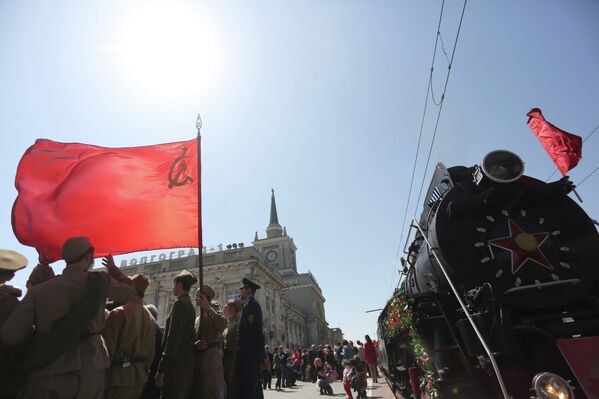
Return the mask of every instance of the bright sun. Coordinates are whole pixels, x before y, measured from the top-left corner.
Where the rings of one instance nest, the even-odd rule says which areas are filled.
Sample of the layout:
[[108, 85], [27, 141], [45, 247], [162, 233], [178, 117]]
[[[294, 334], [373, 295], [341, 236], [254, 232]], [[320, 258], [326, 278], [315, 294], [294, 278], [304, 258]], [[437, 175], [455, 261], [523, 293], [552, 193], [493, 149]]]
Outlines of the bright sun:
[[125, 21], [121, 36], [121, 55], [131, 79], [138, 82], [143, 88], [154, 94], [169, 97], [178, 97], [201, 92], [214, 84], [218, 74], [217, 62], [219, 54], [215, 41], [216, 36], [209, 17], [201, 14], [195, 9], [178, 4], [174, 1], [164, 1], [162, 2], [146, 2], [144, 6], [133, 10]]

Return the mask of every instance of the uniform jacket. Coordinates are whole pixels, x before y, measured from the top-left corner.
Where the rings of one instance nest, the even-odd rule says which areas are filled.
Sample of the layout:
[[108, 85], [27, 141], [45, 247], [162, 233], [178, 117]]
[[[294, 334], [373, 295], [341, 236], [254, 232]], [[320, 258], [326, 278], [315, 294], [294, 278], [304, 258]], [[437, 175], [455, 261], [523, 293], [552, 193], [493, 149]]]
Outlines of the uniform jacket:
[[162, 355], [158, 367], [158, 373], [167, 373], [175, 369], [193, 367], [194, 360], [193, 345], [195, 335], [194, 330], [195, 310], [190, 298], [189, 294], [185, 293], [177, 298], [167, 318], [161, 347]]
[[[156, 331], [154, 319], [144, 306], [140, 298], [138, 298], [110, 311], [106, 319], [106, 326], [102, 332], [106, 345], [111, 363], [107, 376], [107, 387], [143, 385], [147, 380], [149, 369], [154, 357], [155, 347], [155, 335]], [[130, 365], [122, 362], [128, 361]]]
[[234, 369], [236, 356], [236, 339], [238, 318], [232, 318], [228, 321], [227, 328], [223, 331], [224, 345], [224, 357], [223, 362], [224, 368], [226, 373]]
[[209, 345], [216, 345], [202, 351], [196, 351], [196, 370], [200, 373], [209, 372], [214, 370], [223, 368], [222, 353], [220, 349], [222, 342], [222, 338], [223, 332], [227, 325], [227, 321], [222, 312], [220, 305], [216, 302], [212, 302], [209, 309], [205, 310], [200, 309], [200, 315], [196, 318], [194, 330], [196, 340], [201, 338], [200, 333], [204, 334], [202, 340], [208, 341]]
[[243, 310], [238, 322], [237, 330], [237, 361], [238, 365], [242, 364], [253, 365], [260, 365], [265, 357], [265, 353], [264, 349], [265, 343], [262, 324], [263, 320], [261, 308], [257, 301], [251, 296], [244, 305]]
[[[86, 285], [88, 273], [105, 273], [89, 271], [80, 265], [67, 265], [62, 274], [50, 280], [29, 289], [24, 299], [16, 308], [5, 322], [0, 332], [3, 342], [8, 345], [20, 343], [26, 340], [32, 333], [32, 325], [41, 334], [45, 334], [51, 331], [57, 323], [73, 310], [83, 296]], [[32, 372], [29, 377], [60, 375], [64, 373], [99, 370], [108, 368], [109, 363], [108, 354], [100, 334], [105, 324], [105, 315], [103, 306], [101, 306], [87, 328], [88, 336], [77, 341], [70, 348], [49, 364]], [[126, 302], [136, 297], [136, 292], [131, 286], [110, 278], [107, 296], [117, 301]]]
[[[25, 380], [25, 375], [15, 368], [16, 362], [23, 358], [23, 350], [26, 349], [25, 344], [9, 347], [0, 347], [0, 398], [11, 398], [16, 397], [22, 386]], [[16, 295], [19, 290], [3, 283], [0, 287], [0, 328], [4, 322], [17, 306], [19, 302]]]
[[13, 287], [5, 284], [1, 284], [0, 287], [0, 328], [4, 322], [16, 307], [19, 302], [16, 295], [16, 291], [21, 291]]

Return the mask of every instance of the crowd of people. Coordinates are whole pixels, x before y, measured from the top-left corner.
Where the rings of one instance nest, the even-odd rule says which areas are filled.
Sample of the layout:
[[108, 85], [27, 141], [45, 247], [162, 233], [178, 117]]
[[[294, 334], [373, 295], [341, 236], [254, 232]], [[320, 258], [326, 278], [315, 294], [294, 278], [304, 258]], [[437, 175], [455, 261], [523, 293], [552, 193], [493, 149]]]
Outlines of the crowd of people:
[[295, 386], [298, 380], [314, 382], [321, 395], [333, 395], [332, 382], [342, 379], [347, 398], [353, 398], [352, 388], [359, 398], [365, 397], [366, 374], [377, 380], [376, 353], [372, 340], [366, 335], [365, 343], [348, 341], [305, 348], [271, 348], [265, 344], [262, 325], [262, 311], [253, 294], [261, 287], [246, 277], [241, 282], [240, 299], [227, 302], [222, 310], [215, 298], [215, 291], [208, 285], [200, 285], [191, 296], [190, 291], [197, 281], [193, 273], [184, 270], [173, 279], [174, 302], [163, 329], [157, 324], [157, 309], [142, 300], [150, 281], [142, 273], [126, 277], [116, 266], [111, 255], [101, 259], [106, 271], [93, 271], [94, 247], [87, 237], [72, 237], [64, 243], [61, 255], [67, 265], [61, 275], [56, 275], [43, 255], [27, 280], [27, 294], [20, 302], [21, 290], [8, 284], [17, 271], [27, 267], [27, 259], [13, 250], [0, 250], [0, 398], [45, 399], [63, 398], [74, 399], [262, 399], [266, 389], [281, 390]]
[[339, 380], [343, 382], [343, 387], [347, 397], [352, 399], [355, 392], [358, 398], [366, 398], [366, 376], [373, 378], [373, 382], [378, 382], [376, 349], [370, 337], [366, 334], [364, 344], [356, 340], [356, 345], [351, 341], [345, 340], [337, 343], [332, 347], [327, 344], [319, 345], [312, 345], [308, 348], [302, 348], [286, 349], [281, 346], [275, 347], [273, 351], [269, 346], [265, 346], [266, 357], [267, 361], [262, 368], [262, 386], [263, 390], [272, 389], [272, 380], [275, 380], [274, 389], [278, 391], [295, 386], [297, 380], [315, 383], [321, 395], [333, 395], [332, 382]]

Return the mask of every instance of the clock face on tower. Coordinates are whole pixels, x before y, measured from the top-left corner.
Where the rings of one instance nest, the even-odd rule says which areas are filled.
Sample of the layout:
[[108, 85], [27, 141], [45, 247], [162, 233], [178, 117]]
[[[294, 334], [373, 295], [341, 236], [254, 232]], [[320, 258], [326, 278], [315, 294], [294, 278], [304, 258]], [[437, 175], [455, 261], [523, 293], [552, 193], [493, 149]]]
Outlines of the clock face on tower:
[[272, 250], [270, 250], [265, 254], [266, 258], [269, 262], [273, 262], [277, 259], [278, 255], [276, 251]]

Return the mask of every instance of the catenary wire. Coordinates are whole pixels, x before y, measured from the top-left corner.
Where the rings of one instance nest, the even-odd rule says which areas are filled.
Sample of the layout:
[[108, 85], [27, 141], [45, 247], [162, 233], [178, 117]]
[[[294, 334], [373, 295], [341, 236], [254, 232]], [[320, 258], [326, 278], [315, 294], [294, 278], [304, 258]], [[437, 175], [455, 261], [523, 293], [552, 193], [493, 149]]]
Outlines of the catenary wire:
[[[441, 44], [441, 49], [447, 61], [449, 67], [451, 64], [451, 62], [447, 53], [444, 47], [444, 44], [442, 36], [440, 30], [438, 30], [437, 33], [438, 38]], [[434, 86], [432, 80], [432, 74], [431, 72], [430, 79], [430, 91], [433, 104], [438, 107], [440, 106], [441, 102], [436, 100], [434, 92]]]
[[448, 55], [445, 49], [444, 44], [444, 43], [441, 32], [439, 30], [437, 33], [439, 37], [441, 45], [441, 49], [448, 63], [449, 64], [450, 64], [450, 60]]
[[599, 166], [598, 166], [585, 177], [578, 183], [577, 187], [579, 187], [598, 170], [599, 170]]
[[[445, 0], [442, 0], [437, 29], [437, 33], [432, 58], [425, 100], [422, 115], [417, 147], [415, 152], [415, 156], [411, 174], [410, 184], [402, 222], [402, 228], [397, 248], [395, 263], [398, 261], [404, 236], [408, 210], [411, 197], [415, 174], [422, 137], [428, 104], [429, 95], [431, 91], [432, 81], [432, 76], [434, 71], [434, 67], [439, 39], [439, 33], [443, 16], [444, 6]], [[395, 269], [394, 267], [392, 277], [390, 281], [389, 291], [393, 285], [395, 273]]]
[[420, 201], [424, 184], [426, 177], [431, 156], [435, 141], [439, 123], [440, 117], [443, 107], [446, 92], [448, 83], [452, 68], [454, 58], [460, 33], [464, 15], [467, 3], [467, 0], [464, 0], [464, 2], [460, 19], [455, 39], [451, 57], [449, 66], [442, 95], [441, 96], [440, 105], [438, 111], [432, 138], [428, 153], [427, 160], [424, 167], [424, 171], [419, 191], [418, 197], [414, 211], [414, 219], [416, 216], [416, 212], [418, 208]]
[[[424, 125], [428, 103], [432, 80], [431, 78], [433, 73], [439, 36], [437, 34], [432, 58], [430, 71], [423, 111], [421, 121], [417, 146], [411, 174], [410, 186], [408, 192], [408, 197], [404, 211], [401, 234], [397, 249], [396, 258], [396, 263], [400, 253], [402, 240], [405, 230], [405, 224], [409, 207], [417, 163]], [[443, 1], [441, 7], [438, 24], [437, 31], [438, 32], [440, 28], [443, 15], [444, 5], [444, 0]]]

